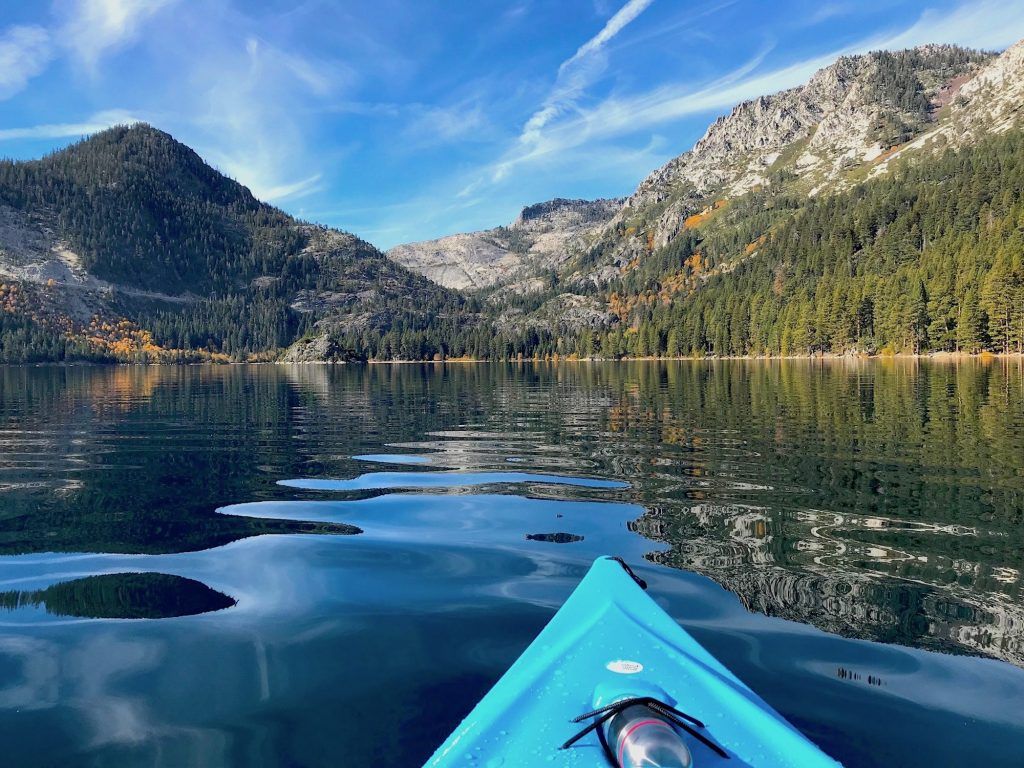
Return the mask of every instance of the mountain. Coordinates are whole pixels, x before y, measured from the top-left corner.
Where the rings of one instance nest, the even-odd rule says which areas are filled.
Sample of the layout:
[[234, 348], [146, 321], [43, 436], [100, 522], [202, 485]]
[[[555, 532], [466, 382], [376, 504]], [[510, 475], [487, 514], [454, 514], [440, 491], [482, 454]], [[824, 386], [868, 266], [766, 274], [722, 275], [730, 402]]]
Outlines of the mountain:
[[[890, 152], [928, 129], [965, 83], [991, 56], [957, 47], [932, 45], [893, 53], [881, 51], [858, 56], [845, 56], [815, 74], [805, 85], [745, 102], [714, 121], [692, 150], [677, 157], [645, 178], [617, 215], [613, 225], [645, 231], [641, 249], [664, 247], [683, 229], [687, 219], [715, 201], [733, 199], [768, 184], [773, 178], [784, 180], [811, 196], [830, 190], [847, 188], [863, 178], [864, 170], [887, 159]], [[637, 243], [621, 240], [613, 250], [619, 260], [637, 256]]]
[[567, 260], [586, 251], [593, 243], [595, 237], [613, 217], [623, 203], [621, 199], [578, 200], [558, 199], [525, 207], [513, 224], [483, 231], [449, 236], [434, 240], [396, 246], [387, 252], [389, 258], [443, 286], [460, 290], [478, 290], [506, 286], [513, 291], [526, 292], [543, 287], [542, 274], [559, 270]]
[[[555, 275], [531, 282], [524, 271], [516, 279], [533, 294], [493, 293], [488, 296], [502, 332], [548, 329], [539, 353], [593, 356], [796, 354], [863, 352], [1010, 351], [1024, 349], [1024, 279], [1019, 242], [1024, 101], [1024, 42], [998, 55], [939, 45], [843, 57], [814, 75], [805, 85], [745, 102], [714, 122], [694, 147], [653, 172], [590, 239], [588, 249], [565, 253]], [[590, 322], [572, 323], [585, 305]]]
[[1011, 230], [1019, 214], [1024, 43], [996, 56], [941, 45], [843, 58], [815, 75], [807, 85], [739, 105], [728, 117], [717, 120], [694, 148], [646, 178], [603, 234], [592, 256], [566, 281], [602, 286], [619, 322], [608, 338], [594, 341], [608, 354], [804, 354], [822, 352], [1012, 351], [1024, 344], [1024, 328], [1011, 328], [1007, 315], [1024, 281]]
[[192, 150], [150, 125], [113, 128], [35, 162], [0, 162], [0, 358], [10, 361], [42, 359], [236, 359], [275, 354], [303, 336], [349, 335], [349, 348], [337, 351], [329, 341], [299, 348], [294, 354], [300, 358], [312, 351], [319, 357], [355, 355], [363, 334], [375, 340], [389, 334], [422, 334], [437, 318], [464, 311], [464, 299], [397, 265], [372, 246], [350, 234], [300, 222], [257, 200], [248, 189], [211, 168]]

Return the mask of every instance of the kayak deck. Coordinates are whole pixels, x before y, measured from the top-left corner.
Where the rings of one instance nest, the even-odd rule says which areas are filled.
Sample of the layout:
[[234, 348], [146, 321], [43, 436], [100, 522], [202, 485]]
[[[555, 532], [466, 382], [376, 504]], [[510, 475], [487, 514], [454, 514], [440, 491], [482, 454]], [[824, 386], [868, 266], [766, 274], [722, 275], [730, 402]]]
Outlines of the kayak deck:
[[489, 768], [545, 765], [586, 767], [608, 765], [596, 735], [590, 734], [567, 750], [558, 749], [585, 725], [570, 722], [572, 718], [618, 698], [656, 693], [663, 701], [705, 722], [707, 735], [729, 753], [730, 760], [721, 757], [692, 737], [685, 737], [697, 768], [717, 765], [762, 767], [830, 768], [838, 765], [782, 718], [692, 638], [650, 598], [615, 559], [599, 558], [574, 592], [541, 633], [427, 762], [428, 767], [477, 765]]

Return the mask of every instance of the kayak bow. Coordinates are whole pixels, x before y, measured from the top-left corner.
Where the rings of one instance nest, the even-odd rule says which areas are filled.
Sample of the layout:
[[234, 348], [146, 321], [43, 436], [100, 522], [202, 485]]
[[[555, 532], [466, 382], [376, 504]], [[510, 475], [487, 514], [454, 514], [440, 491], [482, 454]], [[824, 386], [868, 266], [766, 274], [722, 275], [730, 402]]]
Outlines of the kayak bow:
[[[426, 763], [426, 768], [473, 765], [508, 768], [545, 765], [605, 768], [618, 758], [615, 745], [607, 746], [606, 725], [639, 712], [647, 717], [636, 725], [653, 725], [684, 741], [695, 766], [834, 768], [839, 765], [793, 727], [692, 638], [643, 591], [638, 580], [619, 558], [602, 557], [595, 561], [590, 571], [541, 633]], [[620, 723], [612, 739], [624, 733]]]

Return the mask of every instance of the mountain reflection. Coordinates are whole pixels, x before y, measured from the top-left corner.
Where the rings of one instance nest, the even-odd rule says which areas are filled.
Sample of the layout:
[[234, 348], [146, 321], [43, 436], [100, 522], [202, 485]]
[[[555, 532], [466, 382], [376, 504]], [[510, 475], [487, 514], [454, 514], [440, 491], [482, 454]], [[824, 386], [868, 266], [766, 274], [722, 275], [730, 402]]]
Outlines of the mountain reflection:
[[[1001, 658], [1024, 666], [1021, 574], [1024, 569], [1024, 379], [1020, 361], [941, 363], [853, 360], [535, 365], [262, 366], [115, 368], [0, 368], [0, 553], [55, 552], [169, 553], [205, 549], [259, 534], [357, 532], [374, 518], [303, 519], [304, 513], [275, 515], [278, 506], [309, 495], [277, 483], [288, 478], [308, 478], [341, 502], [390, 488], [457, 496], [469, 491], [452, 488], [450, 473], [508, 473], [512, 464], [528, 484], [510, 491], [553, 502], [586, 500], [640, 505], [628, 526], [596, 526], [563, 527], [554, 516], [518, 524], [509, 544], [569, 554], [586, 547], [616, 553], [626, 537], [639, 537], [652, 562], [704, 574], [737, 594], [750, 610], [797, 620], [849, 636]], [[457, 538], [457, 521], [443, 508], [428, 518], [440, 538]], [[412, 472], [366, 473], [367, 461], [426, 464]], [[529, 480], [557, 475], [613, 481], [589, 487]], [[217, 515], [220, 506], [270, 503], [261, 515]], [[479, 526], [473, 546], [487, 546], [487, 527]], [[549, 543], [579, 543], [578, 547], [545, 547]]]
[[296, 394], [272, 379], [255, 378], [247, 382], [226, 370], [138, 366], [93, 368], [34, 368], [0, 367], [0, 441], [0, 554], [58, 551], [144, 553], [180, 552], [211, 548], [253, 535], [296, 533], [353, 534], [359, 529], [341, 524], [323, 526], [217, 516], [215, 505], [249, 496], [260, 477], [263, 447], [271, 440], [288, 440], [288, 426], [280, 417], [297, 403]]
[[[1019, 481], [1024, 455], [1024, 381], [1020, 361], [937, 363], [850, 360], [587, 365], [520, 369], [523, 381], [498, 379], [494, 395], [506, 426], [504, 436], [493, 417], [484, 428], [436, 431], [426, 439], [392, 444], [405, 450], [426, 451], [437, 468], [497, 469], [512, 451], [535, 471], [569, 469], [631, 482], [629, 498], [647, 509], [629, 528], [671, 548], [647, 555], [655, 562], [704, 574], [736, 593], [749, 609], [804, 622], [847, 636], [997, 657], [1024, 666], [1024, 608], [1019, 604], [1024, 555], [1024, 489]], [[533, 489], [534, 495], [559, 495], [558, 489]]]
[[50, 614], [69, 617], [127, 619], [151, 619], [187, 616], [221, 610], [237, 604], [234, 599], [195, 580], [174, 575], [147, 572], [103, 574], [58, 583], [41, 590], [0, 592], [0, 609], [13, 610], [30, 607], [43, 608]]

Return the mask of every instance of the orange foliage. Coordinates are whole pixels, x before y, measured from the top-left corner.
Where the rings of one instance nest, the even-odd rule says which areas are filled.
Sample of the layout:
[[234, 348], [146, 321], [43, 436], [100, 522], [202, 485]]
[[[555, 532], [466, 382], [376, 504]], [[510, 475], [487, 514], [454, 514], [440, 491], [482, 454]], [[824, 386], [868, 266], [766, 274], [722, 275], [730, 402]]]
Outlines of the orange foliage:
[[698, 227], [709, 219], [714, 212], [724, 207], [728, 202], [723, 199], [719, 199], [699, 212], [688, 217], [684, 220], [684, 229], [692, 229]]
[[684, 229], [692, 229], [697, 227], [706, 221], [710, 216], [712, 211], [709, 209], [705, 209], [704, 211], [690, 216], [685, 219], [684, 224]]
[[631, 297], [624, 298], [619, 296], [617, 292], [612, 292], [608, 298], [609, 310], [617, 316], [622, 322], [628, 317], [632, 308], [636, 301]]
[[884, 151], [872, 161], [876, 164], [883, 162], [891, 157], [901, 149], [904, 145], [896, 145]]
[[[613, 291], [607, 299], [610, 312], [616, 315], [621, 322], [626, 322], [637, 306], [651, 306], [659, 302], [668, 306], [676, 294], [693, 292], [696, 288], [699, 280], [707, 265], [701, 252], [696, 251], [684, 261], [684, 269], [664, 275], [659, 280], [659, 285], [656, 291], [651, 289], [632, 296], [622, 296]], [[623, 268], [623, 272], [636, 267], [635, 259]]]
[[[207, 360], [213, 362], [230, 362], [228, 355], [201, 350], [185, 350], [165, 349], [155, 342], [150, 331], [142, 329], [130, 320], [123, 318], [104, 318], [96, 315], [84, 326], [73, 319], [50, 308], [51, 300], [44, 300], [39, 293], [40, 289], [33, 290], [16, 283], [0, 283], [0, 311], [25, 317], [42, 326], [63, 336], [68, 340], [86, 344], [95, 352], [125, 361], [149, 361], [162, 362], [179, 360], [183, 358]], [[48, 280], [44, 288], [52, 288], [57, 284], [52, 280]]]
[[25, 293], [21, 286], [15, 283], [9, 284], [0, 284], [0, 310], [12, 314], [28, 314], [28, 301]]
[[[147, 359], [159, 361], [179, 356], [180, 351], [165, 349], [154, 342], [151, 332], [140, 328], [127, 319], [108, 320], [95, 315], [86, 327], [82, 328], [71, 327], [66, 330], [66, 335], [72, 339], [86, 342], [94, 351], [124, 360]], [[204, 356], [208, 355], [211, 359], [216, 356], [207, 352]]]
[[781, 296], [785, 285], [785, 272], [781, 264], [776, 267], [772, 288], [774, 295]]
[[767, 234], [763, 234], [754, 241], [746, 245], [744, 249], [744, 255], [748, 256], [752, 254], [766, 242]]

